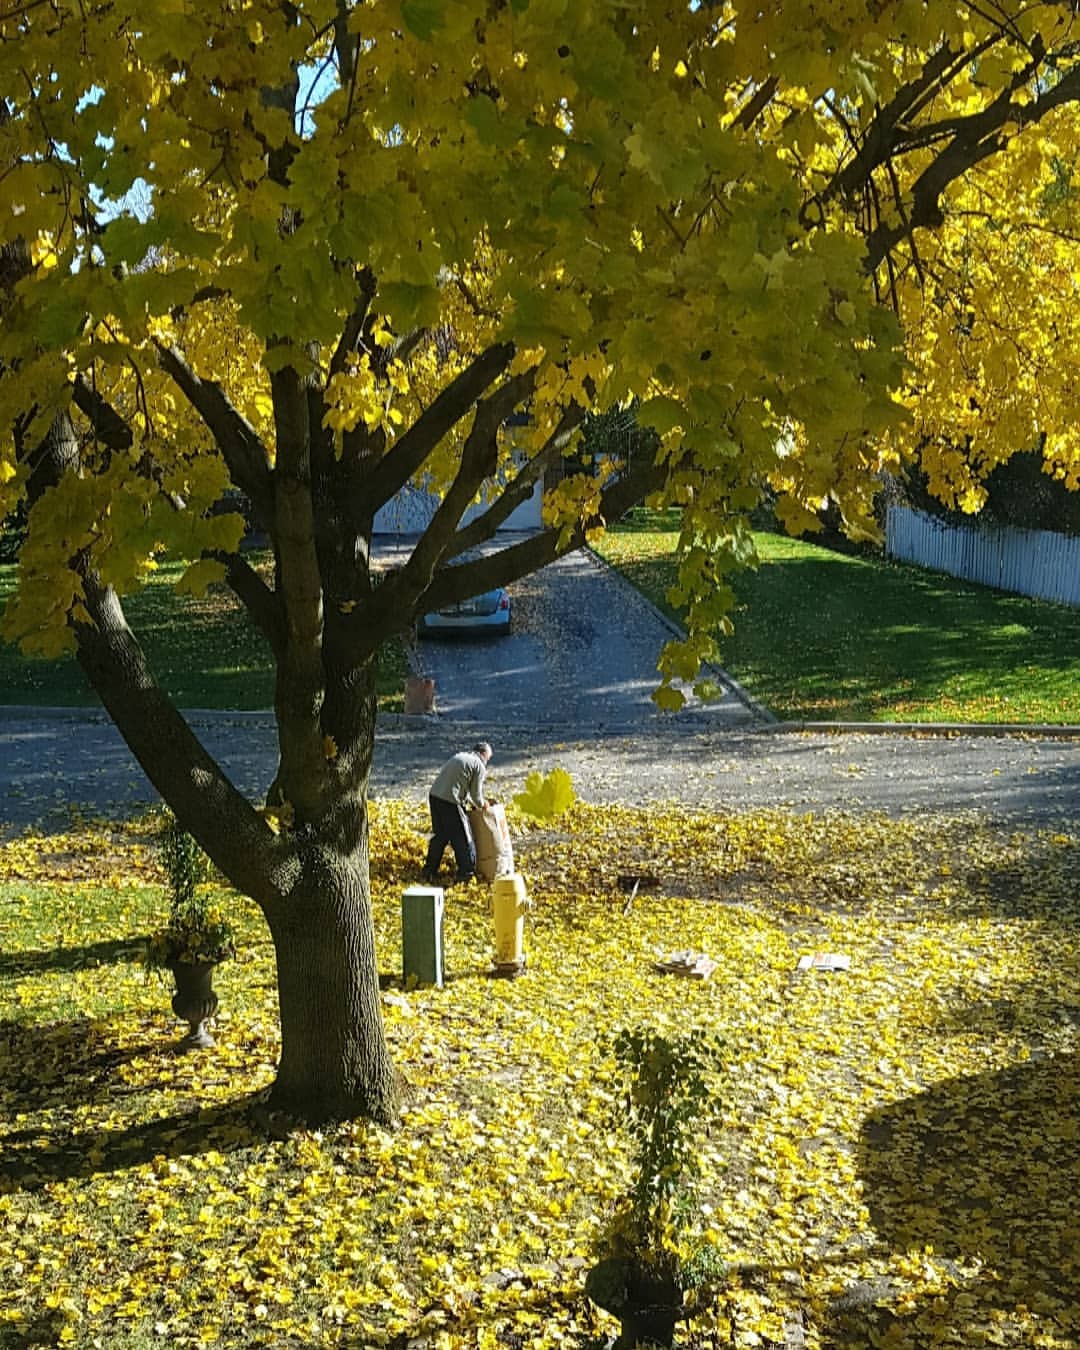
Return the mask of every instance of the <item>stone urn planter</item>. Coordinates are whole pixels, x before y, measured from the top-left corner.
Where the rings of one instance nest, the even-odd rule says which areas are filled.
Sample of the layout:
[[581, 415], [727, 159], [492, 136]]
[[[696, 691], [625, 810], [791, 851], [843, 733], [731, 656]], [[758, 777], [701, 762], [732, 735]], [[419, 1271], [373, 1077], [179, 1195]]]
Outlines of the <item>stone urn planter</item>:
[[592, 1301], [619, 1320], [622, 1328], [613, 1350], [632, 1350], [637, 1346], [672, 1346], [677, 1323], [684, 1314], [682, 1291], [673, 1270], [658, 1269], [628, 1256], [612, 1256], [602, 1260], [587, 1273], [585, 1292]]
[[171, 1001], [172, 1008], [177, 1017], [189, 1023], [189, 1031], [175, 1047], [180, 1051], [211, 1048], [215, 1043], [206, 1026], [207, 1020], [214, 1016], [219, 1006], [219, 1000], [211, 985], [216, 962], [202, 961], [192, 962], [172, 961], [167, 964], [175, 980], [176, 990]]

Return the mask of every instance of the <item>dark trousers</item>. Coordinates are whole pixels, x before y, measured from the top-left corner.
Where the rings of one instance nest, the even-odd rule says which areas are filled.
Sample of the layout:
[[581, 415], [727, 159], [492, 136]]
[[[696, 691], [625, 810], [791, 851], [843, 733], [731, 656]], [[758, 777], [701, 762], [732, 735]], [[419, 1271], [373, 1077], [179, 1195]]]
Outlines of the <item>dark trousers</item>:
[[425, 871], [433, 875], [438, 872], [446, 846], [450, 845], [454, 852], [459, 880], [467, 878], [475, 874], [476, 862], [475, 846], [466, 813], [457, 803], [429, 795], [429, 804], [433, 833], [428, 848]]

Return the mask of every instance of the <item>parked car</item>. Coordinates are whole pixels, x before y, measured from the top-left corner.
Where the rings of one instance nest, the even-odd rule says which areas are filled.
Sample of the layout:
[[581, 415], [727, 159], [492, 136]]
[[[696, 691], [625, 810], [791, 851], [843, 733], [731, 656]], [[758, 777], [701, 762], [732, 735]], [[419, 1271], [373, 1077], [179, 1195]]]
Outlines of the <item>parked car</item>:
[[417, 634], [422, 637], [495, 636], [509, 633], [511, 621], [511, 604], [509, 595], [503, 588], [495, 588], [439, 611], [425, 614], [417, 625]]

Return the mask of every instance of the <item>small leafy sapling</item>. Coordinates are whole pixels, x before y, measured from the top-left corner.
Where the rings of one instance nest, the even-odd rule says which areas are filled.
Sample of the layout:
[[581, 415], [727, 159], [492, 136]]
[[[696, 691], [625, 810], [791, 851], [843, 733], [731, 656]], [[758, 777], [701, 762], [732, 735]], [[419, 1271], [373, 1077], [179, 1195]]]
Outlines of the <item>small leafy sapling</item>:
[[696, 1029], [671, 1039], [650, 1028], [620, 1031], [612, 1046], [625, 1081], [619, 1099], [624, 1127], [633, 1140], [635, 1179], [628, 1196], [634, 1231], [647, 1248], [660, 1249], [671, 1236], [692, 1203], [693, 1189], [700, 1172], [699, 1155], [694, 1145], [715, 1102], [708, 1077], [719, 1066], [719, 1047], [703, 1032]]
[[154, 967], [204, 963], [216, 964], [235, 954], [235, 934], [231, 922], [198, 889], [209, 878], [209, 861], [194, 839], [170, 813], [162, 826], [159, 850], [169, 901], [169, 919], [167, 925], [151, 936], [146, 953], [147, 964]]
[[589, 1273], [585, 1290], [595, 1303], [616, 1315], [623, 1325], [618, 1345], [626, 1348], [645, 1343], [671, 1345], [676, 1322], [685, 1315], [684, 1294], [715, 1279], [720, 1269], [707, 1253], [696, 1251], [688, 1239], [700, 1166], [696, 1142], [716, 1103], [709, 1079], [720, 1063], [721, 1046], [699, 1029], [671, 1038], [649, 1027], [619, 1032], [612, 1047], [623, 1081], [615, 1102], [620, 1124], [633, 1142], [633, 1180], [602, 1237], [599, 1262]]

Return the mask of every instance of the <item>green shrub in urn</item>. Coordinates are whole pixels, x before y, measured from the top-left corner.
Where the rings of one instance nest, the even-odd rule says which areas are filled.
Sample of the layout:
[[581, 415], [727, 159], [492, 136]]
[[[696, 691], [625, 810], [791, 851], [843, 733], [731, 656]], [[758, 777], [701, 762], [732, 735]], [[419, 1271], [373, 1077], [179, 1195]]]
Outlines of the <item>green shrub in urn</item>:
[[162, 826], [159, 850], [169, 898], [169, 919], [167, 925], [153, 934], [148, 943], [147, 962], [150, 966], [167, 967], [179, 964], [192, 965], [202, 963], [217, 964], [235, 955], [235, 934], [233, 926], [218, 906], [211, 903], [199, 889], [208, 878], [209, 862], [194, 840], [170, 813]]
[[619, 1319], [622, 1327], [616, 1350], [627, 1350], [639, 1344], [672, 1345], [676, 1324], [694, 1312], [695, 1305], [724, 1275], [724, 1264], [712, 1250], [699, 1246], [690, 1235], [695, 1208], [694, 1187], [699, 1171], [696, 1138], [716, 1105], [709, 1083], [709, 1072], [720, 1065], [719, 1046], [698, 1029], [671, 1038], [648, 1027], [619, 1032], [612, 1045], [622, 1076], [622, 1088], [616, 1095], [615, 1112], [632, 1145], [633, 1180], [600, 1238], [597, 1263], [588, 1273], [585, 1292], [593, 1301]]

